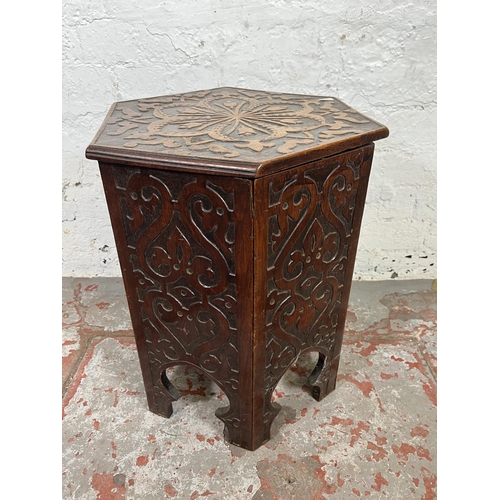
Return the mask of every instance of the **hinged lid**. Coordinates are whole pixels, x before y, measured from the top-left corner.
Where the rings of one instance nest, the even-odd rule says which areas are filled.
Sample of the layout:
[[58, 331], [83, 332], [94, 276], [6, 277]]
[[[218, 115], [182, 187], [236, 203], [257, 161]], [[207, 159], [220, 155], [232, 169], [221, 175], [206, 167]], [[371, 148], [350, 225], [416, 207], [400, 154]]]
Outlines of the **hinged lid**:
[[368, 118], [335, 98], [277, 93], [234, 88], [218, 88], [203, 91], [118, 102], [113, 105], [100, 129], [86, 151], [86, 157], [90, 159], [176, 170], [191, 170], [217, 174], [258, 177], [357, 147], [388, 136], [389, 132], [385, 126]]

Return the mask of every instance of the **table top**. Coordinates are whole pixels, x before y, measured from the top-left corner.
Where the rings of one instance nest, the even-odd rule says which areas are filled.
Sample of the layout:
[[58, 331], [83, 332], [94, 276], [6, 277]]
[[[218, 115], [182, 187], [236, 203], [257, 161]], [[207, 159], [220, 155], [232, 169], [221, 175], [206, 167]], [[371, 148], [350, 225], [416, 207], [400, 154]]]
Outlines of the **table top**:
[[138, 165], [167, 169], [197, 171], [247, 177], [259, 177], [357, 147], [388, 136], [389, 132], [386, 127], [360, 113], [334, 97], [309, 96], [224, 87], [215, 89], [119, 102], [113, 104], [101, 127], [86, 151], [87, 158], [110, 162]]

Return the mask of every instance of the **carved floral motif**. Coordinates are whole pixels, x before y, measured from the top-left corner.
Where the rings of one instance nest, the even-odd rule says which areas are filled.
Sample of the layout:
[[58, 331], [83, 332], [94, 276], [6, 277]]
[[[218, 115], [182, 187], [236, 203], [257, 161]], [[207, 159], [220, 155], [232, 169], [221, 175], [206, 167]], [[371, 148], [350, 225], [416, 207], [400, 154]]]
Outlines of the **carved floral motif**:
[[291, 153], [307, 148], [331, 142], [336, 139], [356, 135], [373, 129], [374, 123], [336, 99], [286, 94], [277, 94], [241, 89], [223, 88], [206, 91], [152, 98], [118, 103], [105, 128], [105, 139], [100, 138], [96, 143], [128, 149], [161, 152], [170, 151], [172, 155], [236, 158], [243, 160], [261, 160]]

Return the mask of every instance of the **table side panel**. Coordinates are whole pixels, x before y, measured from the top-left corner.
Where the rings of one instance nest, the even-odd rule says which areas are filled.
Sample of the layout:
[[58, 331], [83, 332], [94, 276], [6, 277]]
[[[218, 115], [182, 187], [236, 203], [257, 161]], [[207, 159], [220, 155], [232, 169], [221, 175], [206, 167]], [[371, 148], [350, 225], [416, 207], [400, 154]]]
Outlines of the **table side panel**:
[[230, 408], [218, 416], [228, 425], [244, 427], [251, 418], [251, 411], [238, 396], [241, 390], [251, 395], [252, 291], [252, 182], [247, 180], [188, 173], [171, 172], [100, 162], [100, 168], [120, 261], [150, 408], [163, 415], [162, 404], [171, 404], [161, 377], [167, 367], [183, 363], [196, 366], [218, 383], [230, 400]]
[[268, 426], [280, 409], [270, 401], [273, 391], [282, 376], [300, 354], [308, 350], [318, 351], [324, 356], [323, 379], [327, 393], [334, 388], [359, 235], [374, 147], [373, 143], [354, 150], [255, 180], [255, 270], [254, 325], [255, 387], [265, 387], [258, 410], [264, 412], [264, 427]]

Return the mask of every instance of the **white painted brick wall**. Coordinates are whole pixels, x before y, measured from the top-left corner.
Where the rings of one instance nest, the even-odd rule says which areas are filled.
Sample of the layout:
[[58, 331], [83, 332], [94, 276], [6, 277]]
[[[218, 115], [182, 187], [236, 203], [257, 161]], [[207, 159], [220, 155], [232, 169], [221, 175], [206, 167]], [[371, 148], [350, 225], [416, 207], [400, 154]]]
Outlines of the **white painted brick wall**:
[[103, 120], [111, 104], [115, 101], [228, 86], [283, 92], [335, 96], [390, 128], [391, 136], [377, 143], [355, 270], [356, 279], [419, 278], [436, 278], [436, 0], [377, 0], [369, 2], [346, 0], [272, 0], [268, 1], [186, 0], [181, 2], [144, 0], [100, 0], [85, 2], [65, 0], [63, 7], [63, 276], [120, 276], [117, 255], [96, 161], [85, 160], [84, 152]]

